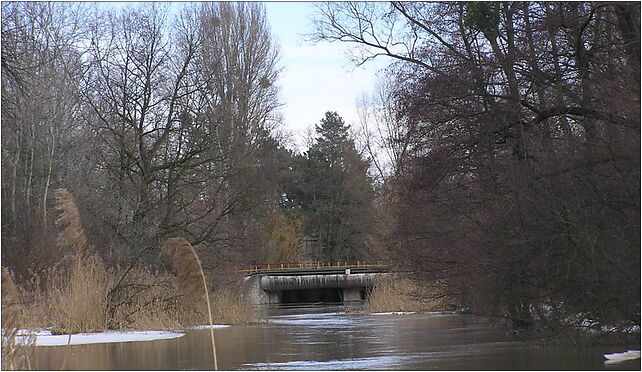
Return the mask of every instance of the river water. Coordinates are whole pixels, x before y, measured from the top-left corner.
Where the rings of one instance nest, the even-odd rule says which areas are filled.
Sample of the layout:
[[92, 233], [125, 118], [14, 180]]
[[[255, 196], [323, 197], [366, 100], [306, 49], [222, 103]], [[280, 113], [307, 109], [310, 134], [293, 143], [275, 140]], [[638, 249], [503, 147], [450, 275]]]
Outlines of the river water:
[[[603, 353], [624, 351], [617, 347], [574, 348], [570, 347], [536, 347], [517, 340], [493, 320], [473, 315], [433, 313], [364, 315], [356, 312], [357, 308], [338, 305], [265, 306], [261, 310], [269, 322], [265, 324], [215, 329], [216, 343], [219, 369], [226, 370], [592, 370], [613, 369], [640, 370], [640, 360], [608, 365], [604, 363]], [[70, 346], [64, 369], [97, 370], [212, 370], [212, 362], [209, 330], [187, 330], [184, 337], [157, 341], [81, 345]], [[65, 347], [35, 347], [32, 364], [38, 369], [54, 370], [60, 369], [66, 352]]]

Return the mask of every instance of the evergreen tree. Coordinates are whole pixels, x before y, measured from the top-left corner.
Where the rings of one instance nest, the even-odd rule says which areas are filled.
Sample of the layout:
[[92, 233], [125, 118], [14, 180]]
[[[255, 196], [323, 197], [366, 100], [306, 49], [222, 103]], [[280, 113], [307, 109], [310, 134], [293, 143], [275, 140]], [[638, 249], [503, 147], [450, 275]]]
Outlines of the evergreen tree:
[[349, 133], [349, 127], [336, 112], [327, 112], [315, 129], [317, 136], [314, 143], [303, 157], [298, 159], [294, 167], [298, 173], [297, 179], [291, 187], [296, 200], [306, 218], [306, 234], [317, 236], [321, 252], [321, 259], [338, 260], [350, 260], [362, 258], [367, 249], [366, 240], [374, 212], [373, 202], [374, 196], [370, 178], [367, 174], [368, 162], [361, 158]]

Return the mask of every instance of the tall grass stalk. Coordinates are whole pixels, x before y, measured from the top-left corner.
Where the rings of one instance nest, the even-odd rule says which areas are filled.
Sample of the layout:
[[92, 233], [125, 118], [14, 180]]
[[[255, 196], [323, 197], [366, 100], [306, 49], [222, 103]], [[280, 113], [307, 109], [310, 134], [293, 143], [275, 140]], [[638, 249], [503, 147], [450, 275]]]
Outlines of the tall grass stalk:
[[55, 293], [50, 293], [48, 297], [52, 299], [58, 298], [62, 313], [67, 316], [62, 320], [58, 322], [59, 331], [72, 333], [81, 332], [104, 331], [107, 325], [105, 313], [107, 301], [106, 295], [108, 278], [107, 272], [101, 258], [93, 252], [82, 227], [80, 215], [73, 195], [65, 188], [55, 190], [56, 204], [56, 209], [59, 213], [55, 223], [60, 229], [56, 242], [58, 247], [66, 255], [62, 263], [67, 260], [71, 261], [71, 266], [67, 269], [62, 265], [58, 270], [50, 270], [48, 292], [58, 292], [59, 296], [55, 296]]
[[[183, 238], [170, 238], [165, 243], [162, 250], [173, 257], [173, 264], [179, 280], [179, 285], [184, 289], [184, 294], [190, 296], [196, 294], [201, 286], [201, 284], [205, 294], [208, 310], [214, 370], [217, 370], [217, 360], [215, 342], [213, 330], [213, 323], [211, 307], [207, 286], [201, 263], [196, 252], [191, 245]], [[199, 274], [201, 280], [197, 279]]]
[[72, 194], [65, 188], [55, 190], [56, 206], [56, 210], [60, 213], [55, 222], [56, 226], [62, 229], [58, 235], [56, 243], [60, 249], [67, 250], [65, 253], [76, 253], [82, 251], [87, 250], [89, 246], [81, 224], [80, 214]]
[[[3, 370], [31, 369], [29, 355], [30, 349], [24, 347], [25, 340], [25, 336], [19, 336], [19, 330], [23, 322], [20, 304], [20, 292], [6, 267], [2, 267], [1, 281], [2, 319], [2, 362], [1, 366]], [[34, 340], [32, 336], [26, 336], [26, 344], [32, 344]], [[19, 337], [22, 342], [17, 343]]]
[[20, 293], [11, 276], [7, 268], [2, 266], [1, 282], [2, 310], [2, 323], [3, 325], [12, 318], [18, 318], [20, 314], [20, 309], [19, 305]]
[[70, 354], [70, 349], [72, 333], [70, 332], [68, 335], [68, 339], [67, 344], [65, 350], [65, 355], [60, 370], [64, 370], [65, 368], [66, 362], [68, 358], [69, 352]]

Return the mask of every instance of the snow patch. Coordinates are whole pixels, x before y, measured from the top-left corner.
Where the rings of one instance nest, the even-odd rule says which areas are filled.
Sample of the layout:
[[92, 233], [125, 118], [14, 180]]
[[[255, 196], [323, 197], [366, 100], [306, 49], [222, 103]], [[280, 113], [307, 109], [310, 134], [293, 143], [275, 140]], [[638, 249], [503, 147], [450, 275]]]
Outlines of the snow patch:
[[224, 328], [228, 328], [232, 326], [228, 325], [198, 325], [200, 326], [196, 326], [187, 328], [188, 329], [196, 329], [194, 330], [208, 329], [213, 328], [211, 329]]
[[628, 350], [628, 351], [620, 353], [604, 354], [604, 356], [607, 360], [604, 362], [607, 364], [617, 363], [629, 360], [639, 359], [641, 356], [641, 350]]
[[271, 324], [278, 324], [293, 325], [315, 327], [319, 327], [324, 328], [328, 326], [332, 328], [340, 327], [343, 325], [347, 325], [352, 324], [353, 320], [348, 318], [346, 319], [341, 318], [327, 319], [322, 318], [316, 319], [307, 318], [303, 319], [273, 319], [268, 322]]
[[325, 312], [321, 313], [310, 313], [296, 314], [284, 315], [278, 316], [278, 318], [289, 319], [312, 318], [327, 317], [331, 317], [339, 315], [345, 315], [345, 313], [341, 312]]
[[[43, 330], [35, 331], [21, 330], [15, 338], [16, 344], [24, 345], [29, 344], [35, 346], [63, 346], [68, 344], [73, 345], [85, 344], [108, 343], [145, 341], [151, 341], [177, 338], [185, 335], [182, 333], [178, 333], [163, 331], [109, 331], [98, 333], [86, 333], [72, 334], [69, 343], [69, 335], [52, 335], [51, 331]], [[30, 338], [34, 340], [33, 344], [30, 343]]]
[[416, 314], [416, 312], [381, 312], [377, 313], [372, 313], [369, 315], [403, 315]]
[[398, 368], [401, 363], [406, 358], [398, 356], [379, 356], [375, 357], [371, 357], [348, 359], [323, 361], [307, 360], [283, 362], [263, 363], [243, 364], [240, 369], [247, 370], [338, 370], [365, 370]]
[[640, 333], [640, 325], [631, 324], [626, 326], [622, 329], [623, 332], [628, 333]]
[[[44, 329], [35, 330], [24, 329], [20, 329], [15, 332], [16, 336], [42, 336], [51, 335], [51, 331]], [[2, 331], [4, 336], [4, 334], [5, 330], [3, 329]]]

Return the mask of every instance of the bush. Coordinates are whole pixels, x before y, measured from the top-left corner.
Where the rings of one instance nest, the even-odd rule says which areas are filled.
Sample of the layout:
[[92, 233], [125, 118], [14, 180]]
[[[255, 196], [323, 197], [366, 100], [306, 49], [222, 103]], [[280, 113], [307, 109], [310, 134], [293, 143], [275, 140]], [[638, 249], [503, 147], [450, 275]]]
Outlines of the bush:
[[373, 312], [410, 311], [433, 311], [444, 310], [445, 304], [445, 298], [435, 290], [428, 290], [427, 288], [419, 286], [415, 281], [397, 274], [391, 273], [386, 278], [381, 280], [373, 287], [368, 296], [368, 301], [366, 305], [366, 312]]

